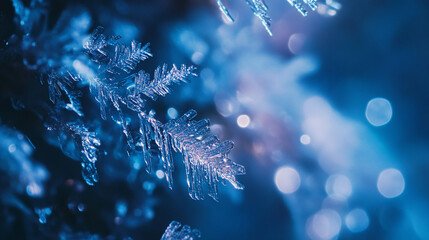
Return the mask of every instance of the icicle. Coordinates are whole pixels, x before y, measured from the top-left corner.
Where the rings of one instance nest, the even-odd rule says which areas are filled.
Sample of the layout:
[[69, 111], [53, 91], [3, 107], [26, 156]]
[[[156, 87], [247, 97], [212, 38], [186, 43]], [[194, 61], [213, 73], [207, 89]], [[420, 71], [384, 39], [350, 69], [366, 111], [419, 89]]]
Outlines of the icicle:
[[298, 11], [299, 12], [304, 16], [307, 16], [307, 11], [303, 8], [302, 4], [297, 2], [298, 1], [292, 0], [287, 0], [290, 4], [291, 6], [295, 7]]
[[272, 33], [270, 29], [271, 23], [271, 19], [268, 15], [267, 13], [268, 9], [264, 1], [262, 0], [246, 0], [246, 2], [250, 7], [254, 14], [256, 16], [260, 19], [265, 28], [269, 34], [271, 37], [272, 35]]
[[146, 128], [146, 122], [143, 113], [139, 113], [138, 115], [140, 122], [140, 140], [141, 142], [143, 155], [146, 166], [146, 171], [151, 174], [152, 168], [151, 158], [150, 151], [150, 133], [149, 129]]
[[163, 150], [164, 160], [167, 164], [167, 170], [166, 174], [167, 178], [167, 181], [169, 184], [170, 189], [172, 189], [173, 182], [172, 173], [174, 169], [174, 165], [171, 156], [169, 144], [169, 136], [164, 129], [163, 133], [164, 145]]
[[234, 20], [225, 6], [221, 0], [216, 0], [217, 5], [218, 3], [219, 8], [224, 15], [226, 17], [228, 21], [233, 22], [234, 22]]

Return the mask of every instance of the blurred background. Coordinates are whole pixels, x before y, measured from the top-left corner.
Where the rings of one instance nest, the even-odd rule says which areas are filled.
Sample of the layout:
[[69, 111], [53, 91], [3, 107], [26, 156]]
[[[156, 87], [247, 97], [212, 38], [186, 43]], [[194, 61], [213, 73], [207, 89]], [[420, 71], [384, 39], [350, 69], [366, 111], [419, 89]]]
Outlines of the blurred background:
[[[176, 220], [200, 230], [204, 239], [429, 239], [428, 173], [429, 169], [429, 93], [429, 2], [421, 0], [403, 1], [395, 0], [363, 1], [321, 0], [317, 10], [303, 17], [287, 1], [266, 0], [272, 22], [271, 37], [244, 1], [223, 1], [236, 21], [231, 24], [222, 14], [214, 0], [92, 1], [2, 1], [0, 5], [0, 121], [0, 235], [8, 239], [159, 239], [170, 222]], [[199, 119], [210, 118], [212, 130], [222, 139], [232, 139], [235, 143], [231, 158], [246, 167], [246, 174], [237, 179], [246, 186], [242, 192], [227, 184], [220, 187], [220, 200], [193, 201], [187, 194], [186, 179], [180, 156], [176, 156], [175, 187], [169, 191], [162, 170], [149, 175], [137, 164], [132, 166], [120, 150], [100, 158], [97, 164], [101, 181], [94, 186], [87, 186], [80, 173], [80, 164], [61, 150], [55, 138], [46, 131], [43, 112], [49, 102], [47, 86], [40, 83], [50, 68], [72, 62], [84, 38], [99, 24], [110, 34], [121, 35], [123, 43], [133, 41], [150, 42], [153, 56], [139, 66], [150, 73], [162, 63], [195, 65], [198, 76], [188, 84], [175, 86], [173, 93], [152, 104], [163, 122], [181, 115], [191, 108], [198, 110]], [[100, 133], [110, 136], [110, 142], [116, 141], [121, 129], [115, 124], [105, 123], [100, 119], [93, 124]], [[89, 97], [83, 103], [93, 107], [87, 115], [96, 119], [100, 111]], [[108, 149], [122, 148], [124, 144], [116, 142], [103, 148]]]

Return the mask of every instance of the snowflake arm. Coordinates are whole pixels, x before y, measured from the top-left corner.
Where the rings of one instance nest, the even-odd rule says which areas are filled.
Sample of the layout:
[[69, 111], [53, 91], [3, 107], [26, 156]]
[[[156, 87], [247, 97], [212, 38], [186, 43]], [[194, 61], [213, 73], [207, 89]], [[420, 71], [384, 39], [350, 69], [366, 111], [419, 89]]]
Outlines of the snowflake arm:
[[136, 41], [132, 41], [131, 47], [126, 46], [121, 44], [115, 45], [115, 54], [107, 66], [107, 71], [112, 74], [116, 74], [118, 75], [122, 73], [122, 72], [129, 73], [134, 70], [138, 63], [145, 60], [149, 57], [152, 56], [149, 50], [149, 44], [142, 46], [142, 44]]
[[183, 64], [179, 70], [174, 64], [171, 70], [167, 70], [167, 66], [165, 63], [162, 67], [158, 66], [154, 74], [154, 79], [150, 82], [150, 76], [143, 71], [140, 71], [135, 78], [135, 95], [139, 94], [143, 94], [155, 100], [157, 99], [157, 96], [164, 96], [170, 92], [169, 86], [173, 84], [187, 83], [187, 77], [191, 75], [196, 75], [192, 72], [196, 69], [192, 66], [188, 67]]

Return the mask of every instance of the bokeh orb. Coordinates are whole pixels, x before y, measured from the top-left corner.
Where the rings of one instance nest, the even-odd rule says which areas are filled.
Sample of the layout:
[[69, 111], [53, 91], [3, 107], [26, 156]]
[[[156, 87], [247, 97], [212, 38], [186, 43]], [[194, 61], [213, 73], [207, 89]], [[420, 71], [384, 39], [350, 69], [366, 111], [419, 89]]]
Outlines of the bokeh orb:
[[405, 188], [405, 182], [404, 178], [402, 174], [399, 170], [392, 168], [388, 169], [386, 169], [381, 172], [378, 177], [377, 186], [378, 190], [380, 194], [387, 198], [393, 198], [397, 197], [402, 194]]
[[342, 201], [345, 200], [351, 195], [352, 191], [352, 185], [348, 177], [338, 174], [334, 174], [336, 175], [331, 175], [327, 180], [325, 184], [325, 190], [329, 197], [333, 199]]
[[178, 116], [178, 111], [174, 108], [172, 107], [167, 110], [167, 114], [170, 119], [176, 119]]
[[306, 145], [307, 145], [311, 143], [311, 137], [309, 135], [305, 134], [303, 134], [300, 138], [300, 140], [301, 144]]
[[157, 170], [155, 173], [156, 177], [159, 179], [163, 179], [165, 175], [163, 171], [161, 170]]
[[340, 215], [334, 210], [328, 209], [322, 209], [310, 218], [307, 223], [306, 230], [311, 239], [332, 239], [338, 235], [341, 229], [342, 223]]
[[300, 182], [301, 182], [299, 174], [294, 168], [288, 167], [280, 167], [275, 174], [275, 183], [280, 192], [284, 193], [285, 194], [289, 194], [294, 192], [297, 191], [300, 186]]
[[363, 209], [357, 208], [358, 209], [354, 209], [347, 214], [345, 219], [345, 223], [347, 227], [351, 232], [356, 233], [361, 232], [367, 229], [369, 225], [369, 218], [367, 213]]
[[386, 124], [391, 120], [393, 112], [390, 102], [387, 99], [383, 98], [375, 98], [371, 100], [370, 100], [367, 105], [365, 114], [368, 121], [372, 125], [377, 127], [382, 126]]
[[248, 127], [250, 123], [250, 119], [248, 115], [240, 115], [237, 119], [237, 123], [239, 127], [244, 128]]

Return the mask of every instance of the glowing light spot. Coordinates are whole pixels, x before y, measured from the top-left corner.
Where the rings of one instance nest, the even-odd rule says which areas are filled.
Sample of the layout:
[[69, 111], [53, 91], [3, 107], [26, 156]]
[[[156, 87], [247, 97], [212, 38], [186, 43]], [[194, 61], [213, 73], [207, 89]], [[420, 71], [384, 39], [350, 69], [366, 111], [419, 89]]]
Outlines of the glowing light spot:
[[39, 221], [41, 224], [45, 224], [47, 221], [47, 217], [50, 216], [52, 212], [51, 208], [47, 207], [49, 208], [35, 209], [35, 213], [39, 216]]
[[85, 209], [85, 205], [83, 203], [79, 203], [77, 207], [80, 212], [83, 212]]
[[325, 186], [325, 190], [328, 195], [333, 199], [342, 201], [347, 199], [350, 196], [352, 192], [352, 185], [348, 177], [347, 177], [343, 175], [331, 175], [327, 180]]
[[313, 239], [331, 239], [338, 235], [341, 228], [341, 218], [337, 212], [333, 210], [327, 209], [322, 209], [310, 218], [307, 223], [306, 230], [308, 235]]
[[155, 215], [153, 210], [150, 208], [146, 208], [145, 211], [145, 217], [150, 220], [154, 218], [154, 214]]
[[402, 194], [405, 188], [405, 182], [402, 174], [399, 170], [391, 168], [390, 169], [386, 169], [381, 172], [378, 177], [377, 186], [378, 190], [384, 197], [389, 198], [393, 198], [397, 197]]
[[10, 153], [14, 153], [16, 150], [16, 145], [14, 144], [10, 144], [8, 148], [8, 150]]
[[203, 60], [204, 59], [204, 55], [200, 52], [194, 52], [191, 57], [192, 62], [196, 64], [200, 64]]
[[141, 167], [141, 166], [140, 162], [137, 162], [137, 161], [133, 163], [133, 167], [135, 170], [139, 170]]
[[368, 102], [366, 109], [366, 117], [369, 123], [376, 127], [385, 125], [386, 124], [391, 120], [393, 112], [392, 109], [390, 102], [386, 99], [382, 98], [374, 98]]
[[152, 194], [156, 186], [155, 183], [149, 181], [145, 181], [142, 186], [143, 186], [143, 189], [150, 195]]
[[88, 66], [84, 64], [80, 61], [78, 60], [74, 60], [73, 62], [73, 66], [77, 73], [82, 76], [86, 79], [90, 81], [95, 78], [95, 74], [92, 69], [88, 67]]
[[176, 119], [178, 116], [178, 111], [174, 108], [169, 108], [167, 111], [168, 117], [171, 119]]
[[233, 99], [229, 96], [225, 96], [225, 94], [219, 94], [219, 93], [215, 95], [215, 99], [214, 99], [217, 111], [223, 116], [226, 117], [230, 116], [235, 113], [236, 113], [239, 107], [239, 106], [236, 100]]
[[274, 180], [276, 185], [280, 192], [284, 193], [285, 194], [289, 194], [294, 192], [297, 191], [300, 186], [300, 177], [297, 171], [294, 169], [290, 167], [280, 167], [275, 174]]
[[303, 145], [307, 145], [311, 143], [311, 139], [309, 135], [305, 134], [304, 134], [300, 137], [300, 141]]
[[248, 127], [250, 123], [250, 119], [248, 115], [240, 115], [237, 119], [237, 123], [239, 127], [244, 128]]
[[156, 173], [155, 173], [158, 179], [163, 179], [165, 175], [163, 171], [161, 170], [157, 170]]
[[351, 211], [347, 214], [345, 219], [345, 223], [347, 227], [351, 232], [356, 233], [361, 232], [367, 229], [369, 225], [369, 218], [367, 214], [364, 210], [358, 208]]
[[116, 204], [116, 211], [119, 216], [125, 216], [127, 214], [127, 210], [128, 210], [126, 202], [121, 201]]
[[27, 194], [32, 197], [38, 197], [42, 195], [43, 191], [43, 190], [40, 185], [39, 186], [36, 182], [32, 182], [27, 185], [26, 190]]

